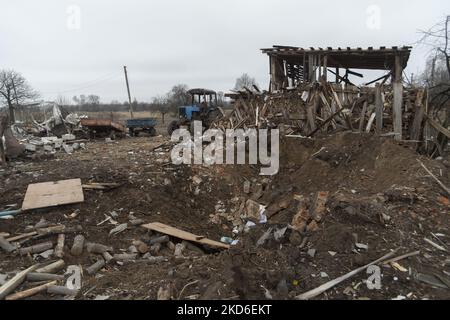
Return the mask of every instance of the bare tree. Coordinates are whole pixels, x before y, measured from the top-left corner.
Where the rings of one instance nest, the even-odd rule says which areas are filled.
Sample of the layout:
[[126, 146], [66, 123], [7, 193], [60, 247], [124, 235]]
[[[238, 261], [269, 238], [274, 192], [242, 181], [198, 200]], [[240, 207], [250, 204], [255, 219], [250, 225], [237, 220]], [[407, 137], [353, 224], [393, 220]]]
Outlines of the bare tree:
[[4, 102], [8, 106], [9, 110], [10, 118], [10, 123], [15, 123], [15, 109], [30, 100], [36, 99], [39, 96], [37, 92], [33, 90], [24, 77], [19, 73], [13, 70], [0, 70], [0, 101]]
[[245, 73], [240, 76], [240, 77], [236, 79], [236, 84], [235, 82], [234, 90], [241, 90], [246, 88], [250, 90], [253, 90], [253, 88], [252, 88], [254, 85], [257, 86], [257, 84], [255, 80], [255, 78], [251, 77], [246, 73]]
[[449, 30], [450, 16], [446, 16], [445, 20], [435, 25], [428, 30], [424, 31], [423, 29], [419, 31], [422, 35], [418, 42], [419, 43], [430, 47], [432, 54], [434, 57], [432, 61], [431, 71], [431, 75], [434, 76], [435, 64], [439, 57], [443, 59], [446, 67], [448, 79], [450, 79], [450, 65]]
[[89, 94], [91, 95], [88, 95], [87, 99], [87, 103], [93, 105], [98, 105], [100, 102], [100, 97], [97, 95]]
[[56, 104], [60, 106], [65, 106], [69, 105], [69, 101], [65, 96], [59, 95], [58, 95], [55, 101]]
[[171, 103], [176, 106], [179, 106], [187, 104], [190, 102], [190, 97], [187, 91], [188, 91], [189, 87], [185, 84], [180, 84], [173, 86], [171, 90], [168, 94], [168, 98], [170, 102]]

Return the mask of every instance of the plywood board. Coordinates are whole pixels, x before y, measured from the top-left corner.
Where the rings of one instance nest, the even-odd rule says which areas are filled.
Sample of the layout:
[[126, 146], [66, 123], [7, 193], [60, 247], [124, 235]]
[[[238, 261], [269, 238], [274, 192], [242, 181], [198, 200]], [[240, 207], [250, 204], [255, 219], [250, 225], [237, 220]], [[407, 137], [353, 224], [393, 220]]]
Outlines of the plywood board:
[[213, 247], [228, 249], [231, 247], [227, 244], [211, 240], [207, 238], [190, 233], [158, 222], [153, 223], [146, 224], [141, 227], [143, 227], [155, 231], [175, 237], [185, 240], [194, 242]]
[[29, 184], [22, 207], [22, 210], [27, 210], [43, 208], [75, 203], [79, 203], [84, 201], [84, 196], [80, 179], [72, 179], [70, 180], [66, 180], [33, 184]]

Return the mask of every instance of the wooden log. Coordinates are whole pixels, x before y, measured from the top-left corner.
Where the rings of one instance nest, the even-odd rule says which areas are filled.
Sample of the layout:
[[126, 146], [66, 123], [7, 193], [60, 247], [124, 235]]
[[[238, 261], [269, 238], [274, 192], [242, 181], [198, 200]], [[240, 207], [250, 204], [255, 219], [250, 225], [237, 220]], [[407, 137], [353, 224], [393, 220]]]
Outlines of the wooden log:
[[53, 248], [53, 243], [51, 242], [46, 242], [38, 244], [32, 246], [19, 249], [19, 254], [21, 255], [25, 255], [29, 253], [32, 254], [36, 253], [40, 253]]
[[74, 256], [80, 256], [82, 253], [84, 245], [85, 239], [83, 235], [77, 235], [74, 239], [73, 245], [71, 249], [71, 254]]
[[113, 248], [108, 246], [96, 243], [87, 243], [86, 247], [88, 252], [91, 253], [101, 254], [107, 251], [113, 251]]
[[175, 245], [174, 256], [177, 258], [184, 256], [182, 254], [185, 247], [186, 246], [182, 243], [179, 243]]
[[132, 219], [134, 220], [130, 220], [130, 224], [133, 226], [141, 225], [144, 224], [144, 220], [142, 219]]
[[99, 271], [99, 270], [105, 266], [105, 261], [102, 259], [100, 259], [92, 265], [86, 268], [86, 270], [89, 275], [93, 275]]
[[35, 270], [39, 266], [36, 264], [18, 273], [4, 284], [0, 287], [0, 300], [3, 300], [7, 295], [15, 290], [25, 279], [28, 273], [29, 273]]
[[119, 261], [126, 261], [135, 260], [137, 258], [137, 254], [135, 253], [125, 253], [121, 254], [114, 254], [113, 256], [114, 260]]
[[105, 260], [106, 263], [108, 263], [114, 259], [112, 255], [110, 253], [106, 251], [106, 253], [105, 251], [102, 255]]
[[201, 255], [204, 255], [205, 253], [205, 251], [199, 247], [188, 241], [184, 240], [183, 239], [182, 243], [185, 248], [189, 250], [197, 253]]
[[47, 292], [50, 294], [62, 295], [67, 296], [75, 296], [78, 294], [79, 290], [75, 289], [70, 289], [64, 286], [49, 285], [47, 288]]
[[55, 252], [54, 255], [59, 258], [62, 258], [64, 255], [64, 249], [65, 235], [63, 234], [59, 234], [58, 237], [57, 244], [55, 248]]
[[44, 267], [36, 269], [36, 272], [39, 273], [54, 273], [64, 268], [65, 264], [64, 260], [61, 259], [61, 260], [56, 261]]
[[58, 226], [53, 226], [45, 228], [41, 228], [36, 230], [37, 234], [41, 236], [45, 236], [55, 234], [65, 233], [63, 234], [79, 232], [83, 230], [82, 226], [79, 225], [74, 227], [67, 227], [63, 225], [56, 225]]
[[[8, 253], [10, 253], [16, 250], [17, 248], [17, 247], [13, 245], [8, 241], [2, 237], [0, 237], [0, 248], [1, 248]], [[1, 140], [0, 142], [1, 144]]]
[[39, 281], [43, 281], [64, 280], [64, 275], [59, 275], [48, 273], [43, 273], [31, 272], [26, 276], [27, 281], [31, 281], [34, 282]]
[[158, 243], [164, 243], [170, 241], [169, 236], [165, 235], [163, 236], [157, 237], [150, 240], [149, 243], [151, 245]]
[[157, 243], [153, 244], [150, 248], [150, 252], [152, 255], [156, 255], [158, 254], [160, 250], [162, 245], [160, 244], [162, 243]]
[[26, 298], [47, 290], [49, 286], [54, 285], [56, 285], [57, 281], [52, 281], [45, 284], [37, 286], [33, 288], [19, 292], [13, 294], [5, 297], [5, 300], [18, 300]]

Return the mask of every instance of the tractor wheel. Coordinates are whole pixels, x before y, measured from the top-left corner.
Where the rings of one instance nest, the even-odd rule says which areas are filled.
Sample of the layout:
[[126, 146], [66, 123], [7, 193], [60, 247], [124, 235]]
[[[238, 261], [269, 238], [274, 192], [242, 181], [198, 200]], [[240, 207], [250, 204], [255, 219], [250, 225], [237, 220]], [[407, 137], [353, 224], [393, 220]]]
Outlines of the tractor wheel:
[[168, 134], [171, 135], [172, 135], [173, 132], [179, 128], [179, 126], [178, 121], [173, 121], [169, 124], [168, 129]]
[[151, 137], [152, 135], [152, 137], [157, 135], [156, 129], [153, 127], [148, 130], [148, 131], [150, 135]]

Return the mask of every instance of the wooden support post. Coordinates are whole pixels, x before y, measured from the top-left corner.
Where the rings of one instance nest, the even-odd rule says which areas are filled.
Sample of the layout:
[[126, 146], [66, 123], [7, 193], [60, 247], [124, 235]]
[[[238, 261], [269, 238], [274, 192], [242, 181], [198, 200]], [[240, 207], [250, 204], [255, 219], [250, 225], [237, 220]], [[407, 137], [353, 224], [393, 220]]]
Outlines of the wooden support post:
[[314, 66], [314, 60], [315, 56], [313, 54], [309, 54], [308, 57], [308, 64], [309, 78], [309, 82], [313, 83], [316, 79], [315, 77]]
[[403, 96], [402, 73], [402, 66], [400, 56], [396, 54], [395, 61], [394, 77], [393, 88], [393, 95], [394, 99], [393, 106], [393, 121], [395, 137], [396, 140], [402, 140], [402, 114]]
[[336, 77], [336, 84], [340, 83], [339, 82], [340, 77], [339, 73], [339, 69], [337, 66], [335, 71]]
[[131, 118], [133, 119], [133, 110], [131, 98], [129, 85], [127, 72], [127, 68], [128, 67], [124, 66], [124, 71], [126, 83], [128, 96], [129, 102], [129, 108]]
[[308, 73], [306, 71], [306, 54], [304, 51], [303, 56], [303, 83], [306, 83], [309, 78], [308, 77]]
[[327, 80], [327, 71], [328, 63], [328, 59], [327, 55], [325, 55], [323, 61], [323, 77], [326, 82]]
[[383, 104], [382, 97], [381, 86], [377, 83], [375, 87], [375, 98], [376, 118], [376, 130], [378, 134], [381, 134], [382, 129], [383, 125]]

